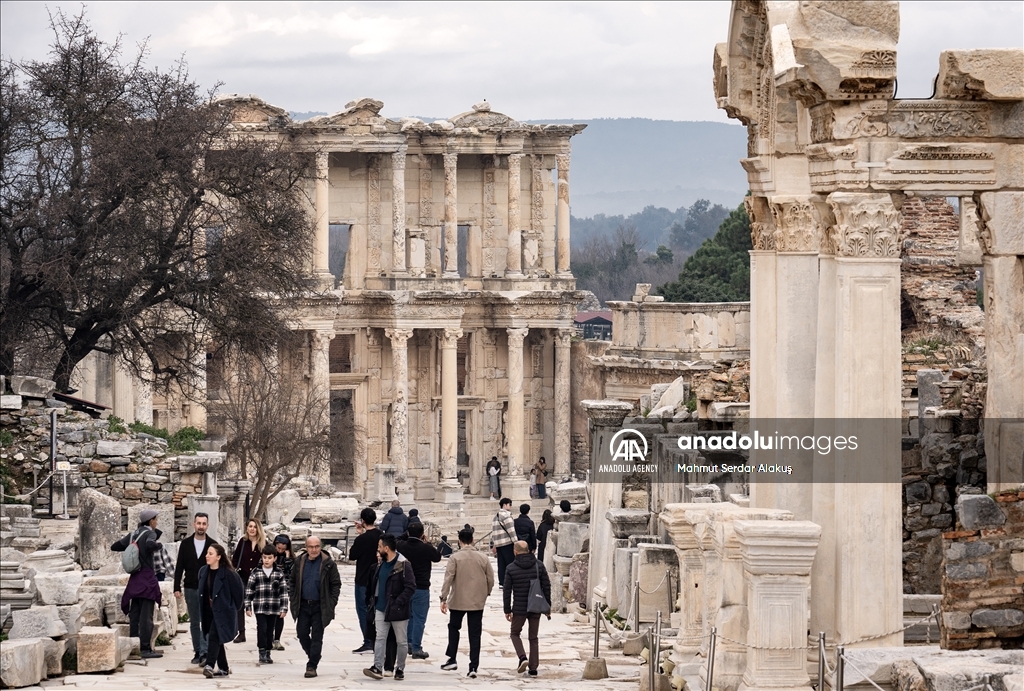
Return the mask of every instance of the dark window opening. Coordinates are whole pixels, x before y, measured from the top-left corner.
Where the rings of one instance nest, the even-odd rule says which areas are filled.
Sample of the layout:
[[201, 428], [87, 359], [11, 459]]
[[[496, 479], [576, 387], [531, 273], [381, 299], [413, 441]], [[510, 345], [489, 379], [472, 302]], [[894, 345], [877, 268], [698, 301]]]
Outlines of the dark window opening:
[[335, 488], [341, 491], [354, 491], [354, 463], [355, 441], [354, 409], [352, 404], [353, 390], [336, 390], [331, 392], [330, 405], [330, 477]]
[[335, 278], [337, 284], [341, 284], [343, 279], [351, 226], [350, 224], [330, 224], [329, 228], [328, 257], [328, 269]]

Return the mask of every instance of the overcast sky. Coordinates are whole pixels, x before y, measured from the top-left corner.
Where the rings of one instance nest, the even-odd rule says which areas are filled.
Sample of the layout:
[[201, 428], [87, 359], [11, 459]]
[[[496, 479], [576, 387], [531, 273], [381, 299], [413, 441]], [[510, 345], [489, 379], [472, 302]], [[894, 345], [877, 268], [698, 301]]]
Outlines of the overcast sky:
[[[493, 107], [518, 119], [632, 117], [679, 120], [728, 120], [715, 106], [711, 90], [711, 62], [714, 43], [726, 40], [729, 2], [544, 3], [406, 3], [86, 2], [88, 16], [101, 37], [110, 40], [121, 32], [128, 48], [148, 38], [152, 64], [165, 66], [184, 53], [193, 76], [206, 87], [221, 81], [223, 93], [254, 93], [290, 111], [336, 111], [355, 98], [370, 96], [384, 101], [386, 115], [453, 116], [486, 97]], [[942, 49], [1024, 46], [1024, 2], [902, 2], [899, 65], [899, 97], [929, 97]], [[0, 43], [4, 57], [43, 59], [51, 39], [46, 8], [77, 12], [81, 3], [3, 2], [0, 6]]]

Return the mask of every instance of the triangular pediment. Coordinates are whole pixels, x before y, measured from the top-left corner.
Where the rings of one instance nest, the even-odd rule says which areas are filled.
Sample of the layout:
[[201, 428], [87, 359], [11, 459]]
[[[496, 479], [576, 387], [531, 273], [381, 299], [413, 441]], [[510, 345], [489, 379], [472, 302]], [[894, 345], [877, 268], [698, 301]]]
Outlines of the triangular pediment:
[[515, 127], [521, 124], [506, 115], [492, 110], [490, 104], [485, 101], [474, 105], [472, 110], [448, 119], [456, 127], [474, 127], [479, 129], [492, 128]]
[[382, 101], [369, 98], [363, 98], [347, 103], [345, 110], [315, 119], [318, 125], [348, 126], [363, 125], [385, 124], [388, 119], [379, 115], [383, 105]]
[[254, 95], [227, 94], [217, 98], [215, 102], [218, 106], [229, 109], [232, 113], [231, 120], [235, 123], [255, 123], [266, 124], [269, 120], [288, 116], [288, 111], [272, 105]]

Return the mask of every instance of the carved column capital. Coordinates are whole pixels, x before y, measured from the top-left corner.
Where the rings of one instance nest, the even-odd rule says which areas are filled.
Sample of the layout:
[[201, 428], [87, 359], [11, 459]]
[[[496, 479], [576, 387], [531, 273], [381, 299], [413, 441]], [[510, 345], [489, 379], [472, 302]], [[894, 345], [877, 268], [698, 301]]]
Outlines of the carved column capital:
[[391, 342], [393, 347], [406, 347], [408, 341], [413, 335], [413, 329], [393, 329], [389, 328], [385, 330], [385, 334]]
[[774, 224], [774, 245], [777, 252], [794, 252], [817, 253], [819, 249], [819, 243], [825, 226], [822, 221], [822, 212], [827, 211], [820, 208], [820, 198], [799, 196], [795, 197], [772, 197], [769, 206]]
[[522, 160], [525, 154], [521, 152], [516, 152], [508, 154], [508, 162], [510, 170], [515, 166], [521, 165]]
[[521, 328], [507, 328], [506, 330], [508, 337], [509, 348], [522, 348], [525, 338], [529, 332], [528, 328], [523, 327]]
[[392, 168], [397, 170], [398, 169], [404, 170], [406, 165], [407, 146], [402, 146], [391, 154], [392, 162]]
[[443, 330], [441, 341], [441, 348], [456, 348], [458, 340], [463, 336], [463, 330], [460, 328], [447, 328]]
[[557, 168], [559, 172], [564, 171], [568, 173], [570, 166], [570, 154], [565, 153], [565, 154], [555, 154]]
[[315, 153], [315, 162], [318, 176], [326, 176], [329, 165], [329, 152], [325, 151], [320, 151]]
[[454, 169], [457, 167], [458, 153], [443, 153], [443, 161], [445, 169]]
[[331, 340], [334, 338], [335, 334], [333, 330], [322, 330], [318, 329], [310, 331], [311, 347], [315, 350], [329, 349]]
[[762, 251], [775, 251], [774, 229], [771, 222], [771, 216], [768, 210], [767, 200], [763, 197], [748, 196], [743, 199], [750, 223], [751, 233], [752, 249]]
[[575, 332], [573, 329], [557, 329], [555, 333], [556, 339], [555, 343], [556, 347], [567, 348], [571, 346], [571, 339]]
[[837, 256], [852, 258], [900, 258], [900, 235], [901, 215], [896, 209], [889, 194], [879, 193], [856, 193], [836, 192], [829, 195], [828, 200], [836, 219], [832, 234]]

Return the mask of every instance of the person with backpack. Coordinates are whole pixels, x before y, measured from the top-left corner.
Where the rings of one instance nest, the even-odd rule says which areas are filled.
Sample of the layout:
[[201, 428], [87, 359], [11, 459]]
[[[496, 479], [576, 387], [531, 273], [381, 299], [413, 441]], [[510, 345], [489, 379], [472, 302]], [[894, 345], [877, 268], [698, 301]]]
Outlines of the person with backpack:
[[162, 653], [152, 650], [154, 608], [162, 603], [161, 591], [154, 566], [154, 554], [160, 547], [158, 542], [161, 532], [156, 529], [158, 514], [154, 509], [144, 509], [140, 514], [139, 524], [136, 530], [127, 534], [120, 540], [112, 544], [111, 551], [122, 552], [122, 567], [130, 575], [121, 600], [121, 609], [129, 618], [129, 635], [140, 639], [141, 656], [146, 659], [163, 657]]
[[441, 554], [433, 545], [424, 540], [424, 525], [417, 521], [408, 525], [408, 539], [397, 542], [397, 551], [410, 561], [416, 581], [416, 589], [411, 600], [411, 614], [407, 632], [410, 657], [416, 659], [427, 659], [430, 655], [421, 647], [430, 605], [430, 580], [432, 564], [441, 562]]
[[213, 542], [208, 548], [205, 557], [206, 564], [200, 570], [198, 576], [198, 592], [202, 609], [201, 622], [208, 641], [208, 654], [203, 673], [206, 678], [227, 676], [230, 672], [226, 656], [225, 643], [230, 642], [237, 633], [238, 623], [237, 613], [242, 610], [244, 602], [244, 590], [242, 582], [227, 556], [224, 546]]
[[503, 587], [505, 576], [506, 568], [514, 559], [513, 543], [515, 542], [515, 528], [510, 509], [512, 500], [506, 497], [500, 500], [499, 509], [492, 520], [491, 544], [493, 553], [497, 556], [499, 589]]
[[[550, 621], [551, 584], [546, 569], [531, 552], [524, 541], [517, 541], [514, 545], [515, 561], [507, 567], [504, 581], [503, 598], [504, 610], [507, 621], [511, 622], [510, 639], [519, 658], [517, 672], [522, 673], [528, 670], [529, 676], [538, 676], [539, 646], [538, 640], [540, 617], [544, 613]], [[529, 657], [527, 657], [521, 638], [522, 628], [528, 623]]]
[[261, 663], [273, 663], [271, 657], [276, 621], [283, 621], [289, 609], [288, 591], [283, 572], [276, 565], [277, 549], [272, 545], [266, 545], [263, 550], [261, 567], [252, 570], [248, 583], [245, 597], [246, 613], [250, 616], [254, 614], [257, 621], [257, 641]]

